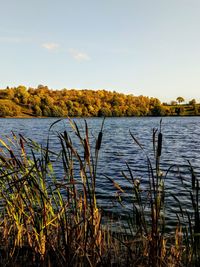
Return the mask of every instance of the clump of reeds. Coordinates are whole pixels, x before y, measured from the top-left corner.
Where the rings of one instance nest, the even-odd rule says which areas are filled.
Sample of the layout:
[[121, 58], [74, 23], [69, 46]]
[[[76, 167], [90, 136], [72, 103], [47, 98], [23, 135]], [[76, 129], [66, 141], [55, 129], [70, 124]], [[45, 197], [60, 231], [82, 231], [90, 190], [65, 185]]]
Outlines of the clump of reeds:
[[[180, 215], [176, 214], [178, 218], [176, 222], [176, 227], [174, 232], [165, 230], [171, 228], [166, 224], [165, 211], [167, 208], [165, 180], [172, 167], [171, 165], [165, 174], [161, 168], [160, 161], [162, 153], [163, 139], [162, 128], [162, 120], [160, 120], [160, 129], [153, 129], [153, 149], [154, 159], [150, 159], [144, 148], [132, 133], [130, 133], [133, 140], [142, 151], [146, 158], [148, 170], [148, 188], [142, 188], [140, 180], [134, 177], [133, 171], [127, 163], [128, 174], [122, 171], [123, 176], [132, 187], [132, 210], [129, 210], [129, 218], [127, 218], [128, 230], [126, 243], [130, 259], [135, 265], [148, 266], [199, 266], [199, 257], [200, 253], [199, 246], [200, 227], [199, 218], [199, 182], [191, 165], [189, 165], [190, 171], [192, 177], [191, 182], [192, 187], [187, 188], [189, 183], [184, 184], [183, 179], [181, 179], [183, 187], [188, 189], [193, 209], [190, 213], [186, 210], [184, 213], [184, 204], [179, 201], [178, 197], [174, 196], [175, 200], [177, 201], [181, 211], [182, 217], [187, 216], [187, 225], [186, 220], [181, 221]], [[174, 205], [178, 206], [175, 201]]]
[[[160, 161], [162, 153], [163, 139], [161, 124], [159, 129], [153, 129], [153, 142], [154, 160], [150, 159], [143, 147], [131, 132], [130, 134], [133, 140], [145, 154], [148, 171], [148, 188], [143, 189], [139, 179], [135, 178], [131, 167], [127, 164], [128, 173], [122, 172], [123, 176], [132, 187], [132, 208], [129, 212], [126, 223], [126, 229], [120, 233], [112, 229], [98, 203], [96, 192], [96, 182], [98, 178], [98, 167], [99, 153], [102, 147], [103, 128], [104, 120], [94, 145], [92, 144], [87, 123], [84, 120], [84, 129], [80, 129], [74, 120], [68, 120], [75, 135], [79, 142], [79, 146], [75, 146], [73, 142], [74, 136], [65, 131], [57, 134], [61, 147], [60, 151], [51, 151], [50, 146], [50, 140], [48, 135], [45, 148], [20, 135], [13, 134], [13, 138], [8, 138], [6, 142], [0, 139], [1, 146], [0, 155], [0, 266], [153, 266], [199, 266], [200, 244], [199, 182], [191, 165], [189, 165], [191, 176], [191, 187], [181, 179], [183, 186], [189, 193], [193, 209], [190, 213], [184, 209], [182, 204], [176, 196], [174, 197], [181, 210], [174, 233], [167, 233], [166, 229], [165, 210], [167, 204], [165, 198], [166, 193], [164, 183], [169, 170], [164, 174], [161, 167]], [[55, 159], [61, 164], [63, 171], [63, 177], [57, 177], [54, 168]], [[108, 178], [121, 194], [125, 194], [125, 190], [109, 176]]]
[[155, 159], [155, 168], [152, 162], [142, 146], [132, 133], [130, 133], [133, 140], [145, 154], [147, 162], [149, 187], [145, 191], [141, 189], [140, 180], [134, 177], [133, 173], [129, 165], [127, 163], [128, 173], [122, 172], [123, 176], [132, 187], [132, 211], [130, 211], [130, 215], [128, 220], [129, 230], [128, 246], [130, 257], [136, 266], [142, 264], [141, 266], [162, 266], [166, 261], [166, 252], [165, 223], [163, 214], [164, 206], [164, 182], [161, 170], [160, 169], [160, 160], [162, 149], [162, 142], [161, 121], [160, 124], [160, 130], [154, 129], [153, 132], [153, 148]]
[[180, 175], [180, 179], [183, 190], [184, 189], [187, 196], [190, 201], [191, 205], [190, 206], [191, 210], [184, 206], [176, 195], [173, 196], [180, 210], [179, 215], [177, 215], [179, 223], [181, 226], [184, 239], [184, 257], [185, 265], [194, 266], [196, 267], [200, 265], [200, 207], [199, 203], [200, 199], [199, 190], [200, 189], [199, 185], [199, 181], [192, 166], [188, 160], [188, 167], [190, 172], [191, 178], [190, 182], [185, 178]]
[[[55, 176], [51, 160], [52, 152], [55, 155], [49, 148], [49, 138], [46, 147], [39, 147], [34, 143], [20, 136], [19, 140], [14, 134], [15, 144], [10, 138], [7, 143], [1, 140], [2, 149], [0, 159], [0, 175], [1, 219], [1, 238], [0, 247], [3, 255], [0, 260], [2, 264], [15, 265], [21, 258], [30, 262], [30, 264], [42, 264], [50, 266], [94, 266], [112, 261], [112, 257], [104, 257], [110, 251], [110, 232], [102, 228], [101, 219], [102, 215], [97, 205], [96, 195], [95, 191], [99, 151], [101, 147], [103, 122], [97, 139], [93, 155], [90, 144], [87, 124], [85, 121], [85, 129], [84, 136], [82, 136], [75, 122], [69, 121], [83, 148], [83, 156], [75, 148], [68, 133], [66, 132], [59, 134], [61, 146], [61, 151], [57, 155], [57, 159], [62, 161], [64, 172], [64, 180], [58, 180]], [[77, 172], [74, 171], [75, 162], [79, 164]], [[26, 145], [29, 149], [29, 155], [26, 151]], [[11, 148], [14, 144], [15, 148]]]

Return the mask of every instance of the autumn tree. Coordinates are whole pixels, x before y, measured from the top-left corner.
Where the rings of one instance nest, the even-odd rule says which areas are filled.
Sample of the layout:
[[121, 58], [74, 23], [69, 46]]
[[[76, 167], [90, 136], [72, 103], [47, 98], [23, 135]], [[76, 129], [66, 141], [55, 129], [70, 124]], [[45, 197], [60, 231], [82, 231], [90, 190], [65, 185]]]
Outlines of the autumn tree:
[[28, 99], [29, 95], [29, 94], [25, 86], [21, 86], [22, 85], [18, 86], [18, 87], [14, 89], [14, 99], [18, 101], [15, 102], [22, 104], [27, 104]]
[[42, 116], [43, 115], [42, 112], [41, 108], [37, 105], [35, 105], [32, 110], [33, 110], [33, 114], [37, 116]]
[[16, 116], [20, 115], [21, 111], [21, 108], [17, 105], [11, 101], [9, 100], [1, 100], [0, 103], [0, 117], [4, 117], [8, 116], [13, 117], [11, 116]]

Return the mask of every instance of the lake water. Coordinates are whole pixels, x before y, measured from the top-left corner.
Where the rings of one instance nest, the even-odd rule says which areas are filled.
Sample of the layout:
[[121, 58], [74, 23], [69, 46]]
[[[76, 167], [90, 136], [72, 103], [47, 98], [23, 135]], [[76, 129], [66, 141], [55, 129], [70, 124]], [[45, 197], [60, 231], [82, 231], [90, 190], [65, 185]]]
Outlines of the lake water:
[[[152, 129], [160, 127], [160, 118], [156, 117], [150, 118], [107, 118], [104, 125], [102, 146], [100, 152], [100, 158], [97, 182], [97, 194], [99, 198], [99, 205], [108, 210], [125, 215], [131, 206], [130, 184], [122, 177], [122, 171], [127, 172], [126, 162], [131, 167], [134, 177], [141, 179], [141, 188], [145, 190], [148, 185], [147, 163], [145, 155], [141, 150], [134, 142], [130, 135], [130, 130], [143, 146], [147, 154], [152, 158]], [[188, 160], [190, 161], [198, 177], [200, 173], [200, 117], [166, 117], [162, 119], [163, 147], [161, 161], [161, 169], [164, 175], [171, 165], [176, 165], [180, 166], [180, 172], [186, 181], [191, 179], [191, 175], [188, 169]], [[58, 119], [53, 118], [38, 119], [0, 119], [0, 138], [5, 139], [5, 136], [11, 136], [11, 130], [17, 134], [21, 134], [38, 142], [43, 145], [46, 145], [46, 140], [50, 125]], [[177, 195], [189, 210], [191, 208], [188, 194], [184, 190], [181, 184], [177, 170], [175, 166], [165, 179], [166, 197], [170, 212], [174, 212], [175, 217], [176, 205], [171, 194]], [[58, 133], [66, 130], [70, 132], [72, 138], [76, 144], [76, 139], [71, 130], [67, 119], [63, 119], [52, 127], [50, 133], [51, 149], [59, 151], [59, 141], [57, 137]], [[123, 202], [127, 208], [123, 208], [115, 202], [116, 196], [116, 190], [111, 183], [105, 176], [106, 175], [118, 182], [129, 193], [122, 195]], [[98, 135], [102, 122], [102, 118], [86, 118], [90, 130], [91, 138]], [[63, 174], [58, 164], [56, 166], [56, 174], [59, 180]], [[84, 120], [76, 118], [76, 121], [80, 128], [84, 128]]]

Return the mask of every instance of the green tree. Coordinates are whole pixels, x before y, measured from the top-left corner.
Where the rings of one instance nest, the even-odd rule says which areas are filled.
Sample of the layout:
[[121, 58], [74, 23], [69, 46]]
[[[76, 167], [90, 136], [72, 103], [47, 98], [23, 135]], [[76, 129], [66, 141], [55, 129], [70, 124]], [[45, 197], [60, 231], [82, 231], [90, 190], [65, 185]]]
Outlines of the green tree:
[[176, 115], [181, 116], [179, 115], [184, 115], [184, 112], [185, 110], [183, 106], [179, 106], [181, 107], [178, 107], [175, 109]]
[[167, 113], [164, 111], [166, 111], [164, 107], [163, 106], [158, 104], [159, 105], [155, 105], [151, 110], [151, 114], [149, 115], [158, 116], [163, 116]]
[[196, 101], [197, 100], [193, 99], [189, 101], [189, 105], [195, 106], [196, 105]]
[[172, 100], [170, 104], [173, 106], [176, 106], [177, 105], [177, 101]]
[[185, 101], [186, 100], [182, 97], [180, 96], [176, 98], [176, 99], [179, 104]]

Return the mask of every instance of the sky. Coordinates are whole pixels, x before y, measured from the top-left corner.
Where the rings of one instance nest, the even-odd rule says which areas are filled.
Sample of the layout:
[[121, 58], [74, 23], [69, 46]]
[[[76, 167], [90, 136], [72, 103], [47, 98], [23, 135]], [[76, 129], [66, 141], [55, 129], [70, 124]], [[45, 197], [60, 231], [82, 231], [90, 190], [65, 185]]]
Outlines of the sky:
[[187, 101], [194, 98], [200, 103], [200, 0], [57, 0], [0, 0], [0, 88], [22, 85], [35, 88], [39, 85], [45, 85], [53, 89], [73, 88], [78, 89], [104, 89], [127, 94], [140, 95], [159, 98], [162, 102], [169, 102], [181, 96]]

